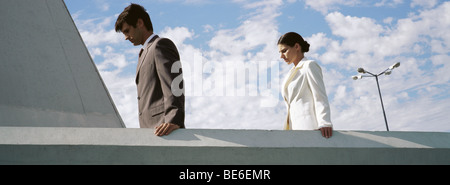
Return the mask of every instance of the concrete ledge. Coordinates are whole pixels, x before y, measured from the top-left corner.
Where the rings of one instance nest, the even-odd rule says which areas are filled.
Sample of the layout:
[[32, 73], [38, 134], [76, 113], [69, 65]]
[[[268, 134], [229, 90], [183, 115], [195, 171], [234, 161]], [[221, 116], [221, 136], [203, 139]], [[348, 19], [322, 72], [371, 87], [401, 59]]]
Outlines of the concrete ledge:
[[154, 136], [152, 129], [98, 128], [60, 128], [38, 127], [0, 127], [0, 164], [181, 164], [225, 164], [229, 165], [256, 164], [367, 164], [450, 164], [450, 133], [406, 132], [374, 132], [352, 131], [335, 131], [333, 137], [329, 139], [322, 138], [318, 131], [286, 131], [246, 130], [213, 130], [185, 129], [177, 130], [169, 136], [160, 137]]

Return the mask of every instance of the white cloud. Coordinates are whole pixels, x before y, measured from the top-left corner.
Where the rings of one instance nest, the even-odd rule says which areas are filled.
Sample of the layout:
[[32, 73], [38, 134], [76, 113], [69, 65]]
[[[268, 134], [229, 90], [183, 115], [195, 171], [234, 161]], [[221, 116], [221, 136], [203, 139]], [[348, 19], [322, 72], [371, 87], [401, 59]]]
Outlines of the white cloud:
[[177, 27], [173, 28], [167, 27], [166, 26], [160, 35], [164, 37], [170, 38], [176, 45], [182, 45], [186, 39], [192, 39], [194, 35], [194, 32], [189, 31], [189, 29], [185, 27]]
[[210, 0], [158, 0], [162, 2], [175, 3], [181, 3], [189, 5], [198, 5], [210, 3], [213, 1]]
[[114, 17], [98, 18], [93, 19], [81, 20], [76, 16], [74, 16], [74, 20], [85, 43], [89, 47], [98, 46], [102, 44], [116, 44], [125, 39], [121, 35], [116, 33], [114, 29], [108, 29], [111, 24], [115, 19]]
[[388, 17], [386, 18], [382, 21], [386, 24], [392, 24], [392, 23], [394, 19], [393, 17]]
[[360, 2], [359, 0], [305, 0], [305, 2], [306, 6], [311, 8], [324, 14], [329, 13], [327, 12], [339, 9], [339, 6], [354, 6], [361, 3]]
[[204, 32], [207, 33], [208, 33], [214, 30], [214, 27], [208, 24], [204, 25], [203, 24]]
[[427, 8], [432, 8], [438, 3], [437, 0], [412, 0], [411, 5], [409, 6], [414, 7], [418, 6], [422, 7]]
[[381, 0], [380, 2], [376, 3], [375, 4], [376, 7], [387, 6], [393, 7], [395, 6], [403, 3], [403, 0]]
[[[254, 10], [250, 17], [242, 22], [242, 23], [237, 29], [220, 30], [216, 32], [216, 34], [209, 43], [209, 46], [215, 50], [230, 54], [233, 56], [242, 56], [243, 52], [254, 49], [255, 47], [268, 44], [269, 45], [275, 45], [276, 43], [275, 39], [278, 35], [277, 26], [274, 19], [279, 16], [278, 8], [281, 4], [281, 1], [259, 1], [243, 5], [247, 8]], [[268, 38], [266, 39], [260, 39], [262, 38]]]
[[345, 16], [339, 12], [334, 12], [327, 15], [326, 19], [329, 24], [333, 34], [339, 36], [343, 37], [346, 39], [350, 39], [354, 37], [357, 39], [365, 39], [378, 36], [384, 29], [379, 25], [377, 25], [375, 20], [370, 18], [364, 17], [359, 17]]
[[107, 71], [101, 70], [100, 73], [117, 108], [127, 128], [139, 128], [138, 112], [137, 101], [136, 96], [137, 98], [137, 93], [136, 86], [134, 82], [136, 77], [133, 75], [124, 76], [119, 73], [122, 71]]

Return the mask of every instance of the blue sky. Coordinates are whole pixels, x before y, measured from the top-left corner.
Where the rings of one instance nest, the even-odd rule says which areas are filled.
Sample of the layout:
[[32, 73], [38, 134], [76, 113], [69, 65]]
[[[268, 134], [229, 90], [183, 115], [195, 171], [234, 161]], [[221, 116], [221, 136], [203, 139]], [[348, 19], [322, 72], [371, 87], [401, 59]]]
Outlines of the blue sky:
[[[123, 35], [114, 31], [114, 24], [118, 14], [131, 2], [143, 5], [149, 13], [156, 33], [173, 40], [179, 49], [182, 63], [185, 68], [186, 91], [186, 124], [188, 128], [221, 129], [263, 129], [280, 130], [286, 115], [285, 105], [280, 96], [279, 90], [280, 84], [286, 73], [292, 66], [287, 66], [279, 57], [276, 41], [282, 34], [292, 31], [299, 33], [311, 44], [311, 50], [305, 56], [316, 61], [321, 65], [331, 106], [332, 121], [336, 130], [362, 130], [383, 131], [385, 127], [375, 79], [352, 80], [351, 76], [356, 74], [358, 66], [375, 73], [380, 72], [398, 61], [402, 65], [393, 71], [392, 75], [379, 77], [390, 131], [427, 131], [450, 132], [450, 97], [448, 92], [450, 88], [450, 32], [450, 2], [439, 0], [376, 0], [372, 1], [352, 0], [235, 0], [223, 1], [201, 0], [146, 0], [134, 1], [112, 0], [64, 0], [102, 76], [128, 128], [138, 128], [136, 91], [134, 81], [139, 47], [134, 47], [124, 39]], [[229, 74], [234, 73], [237, 77], [228, 81]]]

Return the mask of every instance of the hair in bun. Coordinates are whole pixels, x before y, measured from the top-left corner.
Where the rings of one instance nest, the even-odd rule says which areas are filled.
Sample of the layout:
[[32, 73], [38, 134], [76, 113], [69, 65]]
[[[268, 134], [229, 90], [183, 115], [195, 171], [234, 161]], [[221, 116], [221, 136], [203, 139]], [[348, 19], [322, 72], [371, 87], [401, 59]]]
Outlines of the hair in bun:
[[297, 33], [293, 32], [289, 32], [280, 37], [278, 44], [283, 44], [287, 45], [291, 47], [294, 47], [297, 42], [301, 47], [303, 53], [309, 52], [310, 46], [310, 44], [306, 41], [304, 40], [302, 36]]

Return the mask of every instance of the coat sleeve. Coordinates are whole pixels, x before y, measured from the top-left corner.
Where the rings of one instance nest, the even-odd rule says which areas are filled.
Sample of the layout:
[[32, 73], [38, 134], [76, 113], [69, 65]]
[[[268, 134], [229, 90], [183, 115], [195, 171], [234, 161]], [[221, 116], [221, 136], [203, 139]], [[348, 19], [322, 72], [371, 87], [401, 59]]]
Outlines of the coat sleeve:
[[323, 79], [322, 71], [319, 65], [314, 61], [310, 61], [306, 66], [306, 72], [308, 84], [312, 92], [313, 97], [314, 101], [314, 109], [319, 128], [326, 127], [332, 127], [331, 118], [330, 108], [328, 99]]
[[[156, 68], [161, 85], [163, 93], [164, 99], [164, 105], [165, 123], [171, 123], [179, 125], [181, 128], [185, 128], [184, 122], [185, 116], [185, 108], [184, 83], [182, 73], [180, 58], [178, 51], [176, 47], [172, 41], [164, 38], [159, 41], [156, 46], [155, 51], [155, 58]], [[180, 70], [175, 70], [178, 72], [171, 72], [174, 65], [178, 66]], [[172, 87], [178, 87], [174, 89]], [[180, 94], [180, 88], [182, 92]]]

